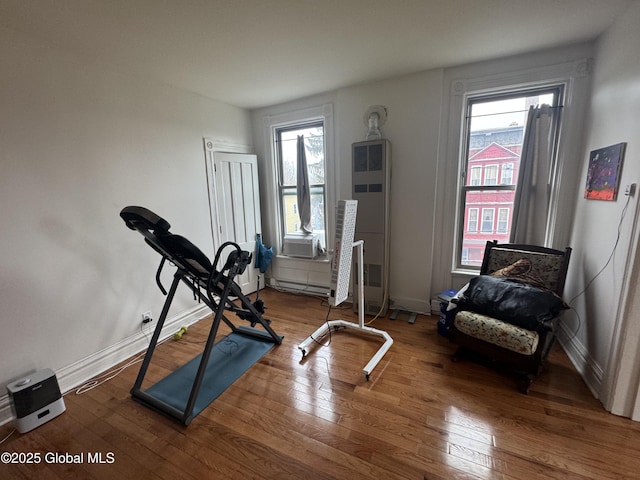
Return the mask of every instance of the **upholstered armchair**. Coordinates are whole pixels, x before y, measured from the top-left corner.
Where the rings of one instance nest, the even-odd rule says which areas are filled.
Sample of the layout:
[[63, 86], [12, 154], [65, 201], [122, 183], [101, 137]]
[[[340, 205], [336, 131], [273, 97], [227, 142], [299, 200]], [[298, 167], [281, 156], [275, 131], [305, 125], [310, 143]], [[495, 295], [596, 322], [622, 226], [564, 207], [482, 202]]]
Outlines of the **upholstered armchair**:
[[533, 245], [503, 244], [492, 241], [487, 243], [479, 276], [472, 279], [452, 300], [457, 307], [449, 335], [450, 340], [460, 346], [452, 359], [456, 361], [465, 353], [474, 352], [491, 361], [498, 366], [505, 367], [517, 374], [519, 391], [526, 394], [533, 380], [543, 369], [556, 335], [558, 321], [562, 311], [568, 307], [561, 298], [563, 292], [571, 251], [569, 247], [562, 251]]

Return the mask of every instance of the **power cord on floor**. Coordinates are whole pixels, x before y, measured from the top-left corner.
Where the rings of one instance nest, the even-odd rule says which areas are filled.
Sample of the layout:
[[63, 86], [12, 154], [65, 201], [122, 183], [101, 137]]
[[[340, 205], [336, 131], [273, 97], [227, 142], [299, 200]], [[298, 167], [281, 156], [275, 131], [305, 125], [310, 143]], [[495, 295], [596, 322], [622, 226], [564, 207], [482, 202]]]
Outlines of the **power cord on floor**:
[[[77, 396], [85, 393], [100, 385], [101, 385], [114, 378], [131, 366], [141, 363], [147, 351], [142, 351], [125, 364], [121, 366], [100, 374], [94, 377], [77, 388], [66, 393], [65, 395], [72, 391], [74, 391]], [[149, 342], [150, 340], [147, 333], [144, 330], [144, 324], [141, 327], [141, 332]], [[167, 339], [158, 342], [158, 345], [164, 343]]]
[[[342, 304], [336, 306], [332, 306], [330, 307], [334, 310], [351, 310], [353, 307], [348, 304], [342, 303]], [[322, 298], [320, 304], [321, 307], [326, 307], [331, 306], [329, 302], [326, 298]]]
[[[562, 341], [561, 343], [563, 346], [575, 338], [580, 330], [581, 326], [582, 323], [581, 318], [578, 312], [575, 308], [570, 306], [569, 309], [574, 312], [578, 321], [577, 327], [574, 330], [570, 336], [566, 340], [564, 343]], [[559, 338], [558, 339], [560, 342]]]
[[384, 311], [387, 300], [384, 296], [383, 301], [381, 306], [379, 310], [375, 316], [370, 320], [364, 323], [364, 325], [369, 325], [382, 316], [383, 311]]
[[80, 395], [85, 393], [100, 385], [101, 385], [114, 378], [124, 371], [125, 369], [142, 361], [146, 352], [142, 352], [124, 365], [121, 366], [103, 373], [86, 382], [76, 389], [75, 390], [76, 395]]
[[[331, 332], [331, 328], [329, 324], [329, 315], [333, 306], [329, 305], [325, 319], [325, 323], [327, 324], [327, 333], [323, 335], [318, 339], [314, 338], [313, 335], [310, 335], [310, 338], [316, 343], [321, 346], [325, 347], [331, 344], [332, 336]], [[325, 344], [320, 341], [327, 335], [329, 336], [329, 341]]]

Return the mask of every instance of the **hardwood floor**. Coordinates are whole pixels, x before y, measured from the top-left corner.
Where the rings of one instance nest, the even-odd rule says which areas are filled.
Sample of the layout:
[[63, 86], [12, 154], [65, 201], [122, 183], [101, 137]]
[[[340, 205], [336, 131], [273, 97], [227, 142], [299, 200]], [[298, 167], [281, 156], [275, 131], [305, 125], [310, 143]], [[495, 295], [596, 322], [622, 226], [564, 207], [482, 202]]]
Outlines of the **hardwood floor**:
[[[130, 367], [113, 379], [81, 395], [66, 394], [67, 412], [24, 436], [16, 432], [0, 446], [0, 451], [40, 454], [40, 464], [0, 465], [1, 479], [111, 479], [115, 478], [160, 479], [424, 479], [433, 480], [466, 479], [640, 479], [640, 424], [607, 413], [595, 400], [559, 346], [551, 353], [549, 369], [532, 385], [529, 395], [518, 394], [514, 379], [469, 361], [450, 362], [455, 347], [436, 332], [436, 316], [419, 316], [414, 325], [403, 319], [377, 319], [372, 326], [389, 332], [395, 343], [366, 381], [361, 370], [382, 342], [378, 338], [345, 331], [332, 333], [329, 346], [318, 346], [302, 361], [297, 345], [324, 322], [328, 306], [318, 298], [266, 290], [261, 293], [274, 329], [285, 337], [282, 345], [273, 348], [186, 427], [132, 400], [129, 393], [139, 366]], [[181, 341], [168, 341], [158, 347], [148, 377], [159, 379], [200, 352], [210, 324], [208, 318], [191, 327]], [[330, 317], [358, 322], [350, 309], [332, 309]], [[54, 452], [72, 455], [78, 463], [59, 463], [69, 457], [52, 457]], [[100, 453], [105, 464], [90, 463], [87, 456]], [[11, 425], [0, 426], [0, 440], [12, 430]], [[219, 338], [228, 331], [221, 328]]]

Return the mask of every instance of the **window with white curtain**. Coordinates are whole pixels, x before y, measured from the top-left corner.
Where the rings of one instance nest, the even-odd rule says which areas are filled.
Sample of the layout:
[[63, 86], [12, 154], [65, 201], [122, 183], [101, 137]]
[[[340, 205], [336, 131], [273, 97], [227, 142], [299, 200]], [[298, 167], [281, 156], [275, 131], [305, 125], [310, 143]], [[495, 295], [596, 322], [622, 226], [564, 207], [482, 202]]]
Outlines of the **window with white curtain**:
[[325, 214], [326, 194], [326, 166], [325, 157], [324, 124], [321, 120], [314, 122], [283, 126], [274, 129], [274, 138], [276, 159], [278, 167], [278, 182], [279, 196], [282, 224], [282, 236], [299, 231], [300, 227], [299, 209], [297, 203], [297, 139], [298, 135], [303, 135], [307, 162], [307, 167], [311, 196], [311, 221], [313, 232], [319, 234], [322, 246], [326, 246], [326, 218]]
[[[299, 216], [301, 211], [297, 202], [297, 159], [298, 148], [297, 135], [303, 135], [310, 193], [313, 209], [311, 213], [314, 234], [319, 234], [324, 248], [333, 242], [332, 234], [335, 223], [335, 215], [333, 206], [337, 202], [336, 197], [338, 184], [335, 163], [333, 132], [333, 106], [330, 102], [262, 116], [265, 166], [260, 177], [265, 179], [265, 197], [267, 201], [262, 206], [265, 237], [278, 253], [274, 263], [279, 265], [275, 270], [287, 264], [290, 259], [282, 255], [285, 235], [289, 232], [299, 231], [302, 227]], [[326, 261], [326, 256], [320, 255], [316, 260], [322, 262]]]
[[[521, 156], [529, 107], [545, 104], [557, 110], [560, 104], [563, 90], [561, 86], [554, 86], [480, 95], [468, 95], [466, 102], [465, 126], [462, 130], [463, 143], [466, 147], [463, 160], [460, 165], [459, 209], [457, 215], [458, 229], [456, 265], [463, 268], [480, 268], [487, 239], [509, 242], [511, 238], [511, 228], [519, 214], [513, 209], [515, 194], [518, 188]], [[556, 121], [554, 129], [560, 128]]]

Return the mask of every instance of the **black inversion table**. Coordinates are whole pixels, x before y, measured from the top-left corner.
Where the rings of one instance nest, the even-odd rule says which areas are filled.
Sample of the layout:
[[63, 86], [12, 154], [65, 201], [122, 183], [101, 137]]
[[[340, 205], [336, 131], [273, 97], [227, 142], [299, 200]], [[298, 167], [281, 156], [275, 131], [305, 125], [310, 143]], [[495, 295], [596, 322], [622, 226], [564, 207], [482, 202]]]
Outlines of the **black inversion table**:
[[[252, 357], [241, 361], [251, 364], [255, 362], [275, 344], [280, 345], [283, 337], [276, 334], [270, 326], [270, 320], [263, 317], [264, 305], [260, 299], [253, 302], [243, 294], [234, 277], [243, 273], [251, 261], [252, 254], [241, 249], [236, 243], [227, 242], [219, 246], [213, 264], [203, 252], [187, 239], [168, 230], [172, 227], [167, 221], [144, 207], [128, 206], [121, 211], [120, 215], [128, 227], [142, 234], [146, 243], [162, 257], [156, 273], [156, 282], [166, 299], [136, 380], [131, 392], [134, 399], [187, 425], [226, 387], [210, 388], [209, 383], [215, 383], [213, 376], [218, 375], [221, 366], [228, 371], [223, 373], [227, 386], [240, 376], [247, 367], [239, 369], [234, 367], [234, 355]], [[213, 312], [213, 322], [202, 354], [148, 389], [142, 390], [142, 384], [158, 341], [171, 304], [178, 286], [182, 282], [188, 286], [197, 301], [203, 301]], [[168, 292], [161, 283], [161, 272], [167, 260], [177, 268]], [[223, 341], [216, 344], [216, 336], [221, 320], [231, 329], [232, 333]], [[251, 327], [234, 325], [224, 314], [225, 310], [234, 313], [237, 317], [250, 323]], [[222, 269], [217, 270], [221, 252], [231, 250]]]

